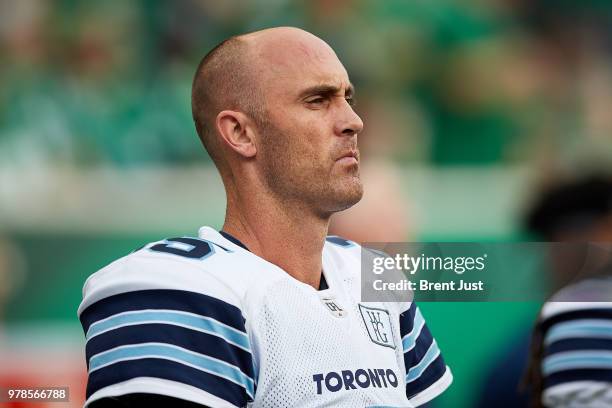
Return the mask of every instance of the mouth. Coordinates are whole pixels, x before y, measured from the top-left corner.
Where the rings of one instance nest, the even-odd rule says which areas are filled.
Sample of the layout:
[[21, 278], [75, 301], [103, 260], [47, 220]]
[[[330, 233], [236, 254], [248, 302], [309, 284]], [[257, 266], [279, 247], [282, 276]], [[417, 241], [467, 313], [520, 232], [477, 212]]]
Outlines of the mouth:
[[339, 157], [336, 161], [341, 163], [350, 164], [358, 164], [359, 160], [359, 153], [357, 149], [353, 149], [346, 152]]

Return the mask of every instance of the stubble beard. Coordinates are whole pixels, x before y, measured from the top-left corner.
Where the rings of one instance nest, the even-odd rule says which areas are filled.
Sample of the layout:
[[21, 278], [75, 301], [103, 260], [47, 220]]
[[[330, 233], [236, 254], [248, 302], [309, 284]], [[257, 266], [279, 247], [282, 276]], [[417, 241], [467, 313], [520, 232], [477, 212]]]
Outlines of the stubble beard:
[[269, 191], [273, 194], [283, 203], [292, 203], [306, 211], [311, 211], [321, 217], [326, 218], [330, 217], [333, 213], [347, 209], [359, 202], [363, 195], [363, 188], [358, 169], [341, 169], [342, 174], [338, 174], [337, 164], [330, 159], [331, 167], [320, 166], [321, 157], [305, 157], [304, 152], [297, 151], [279, 129], [269, 123], [265, 123], [260, 127], [266, 140], [261, 148], [263, 177]]

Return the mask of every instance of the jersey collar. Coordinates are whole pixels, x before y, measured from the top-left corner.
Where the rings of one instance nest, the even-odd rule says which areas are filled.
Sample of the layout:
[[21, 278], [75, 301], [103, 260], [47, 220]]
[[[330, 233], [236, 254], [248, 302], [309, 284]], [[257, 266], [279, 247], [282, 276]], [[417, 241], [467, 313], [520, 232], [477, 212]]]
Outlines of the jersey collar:
[[[198, 234], [199, 238], [203, 239], [220, 244], [226, 246], [234, 247], [234, 249], [239, 248], [250, 251], [242, 242], [230, 234], [224, 231], [217, 231], [209, 226], [204, 226], [199, 229]], [[325, 277], [324, 273], [322, 273], [319, 287], [318, 291], [329, 289], [329, 286]]]
[[236, 240], [236, 241], [228, 239], [217, 230], [208, 226], [204, 226], [199, 229], [198, 234], [199, 238], [229, 249], [233, 251], [248, 250], [240, 241]]
[[222, 230], [219, 231], [219, 232], [223, 237], [237, 245], [250, 252], [250, 251], [246, 245], [242, 243], [242, 242], [232, 235]]

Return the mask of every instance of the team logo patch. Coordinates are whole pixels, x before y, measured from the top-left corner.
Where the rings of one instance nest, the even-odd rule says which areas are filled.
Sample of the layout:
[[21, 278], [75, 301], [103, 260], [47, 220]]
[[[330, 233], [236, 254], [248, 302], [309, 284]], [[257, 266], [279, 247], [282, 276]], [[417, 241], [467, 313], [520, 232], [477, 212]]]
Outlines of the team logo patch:
[[340, 318], [346, 316], [347, 312], [343, 309], [336, 299], [332, 297], [321, 297], [320, 299], [325, 306], [328, 311], [333, 315]]
[[359, 304], [359, 309], [371, 341], [382, 346], [389, 347], [395, 349], [396, 346], [394, 340], [389, 312], [384, 309], [362, 306], [364, 305]]

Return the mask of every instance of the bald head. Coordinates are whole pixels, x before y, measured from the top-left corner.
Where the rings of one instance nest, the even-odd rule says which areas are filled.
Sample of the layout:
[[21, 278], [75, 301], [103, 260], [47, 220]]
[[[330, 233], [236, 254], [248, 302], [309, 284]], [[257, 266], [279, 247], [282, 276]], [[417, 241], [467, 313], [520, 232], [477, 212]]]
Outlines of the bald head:
[[288, 69], [305, 63], [310, 64], [316, 64], [328, 58], [338, 59], [335, 53], [328, 44], [318, 37], [306, 31], [292, 27], [278, 27], [250, 33], [244, 36], [251, 45], [254, 53], [259, 59], [261, 63], [271, 68], [277, 72]]
[[195, 75], [192, 88], [192, 114], [197, 132], [206, 149], [213, 160], [219, 168], [221, 160], [218, 143], [214, 134], [214, 124], [217, 113], [225, 109], [239, 110], [257, 119], [261, 117], [261, 98], [257, 85], [252, 79], [249, 68], [250, 47], [242, 37], [231, 37], [215, 47], [201, 60]]
[[363, 190], [359, 175], [357, 136], [364, 124], [352, 108], [353, 88], [346, 70], [331, 47], [314, 35], [296, 28], [281, 27], [256, 32], [228, 39], [211, 51], [202, 61], [195, 76], [192, 97], [193, 116], [201, 138], [218, 168], [228, 196], [228, 206], [275, 201], [281, 206], [291, 203], [303, 210], [309, 207], [316, 217], [327, 217], [332, 213], [349, 207], [360, 200]]
[[192, 90], [192, 113], [198, 135], [218, 168], [225, 161], [221, 152], [220, 142], [215, 134], [215, 120], [218, 113], [224, 110], [232, 110], [239, 111], [249, 116], [257, 125], [265, 123], [266, 96], [265, 92], [299, 65], [316, 63], [326, 58], [337, 58], [331, 47], [314, 35], [298, 28], [288, 27], [278, 27], [229, 38], [218, 45], [203, 58], [198, 67], [194, 78]]

